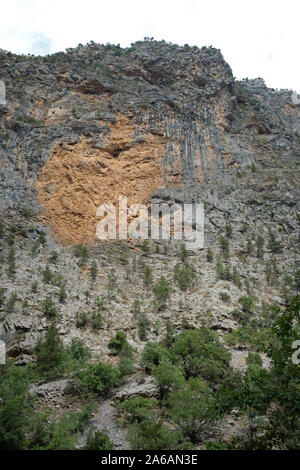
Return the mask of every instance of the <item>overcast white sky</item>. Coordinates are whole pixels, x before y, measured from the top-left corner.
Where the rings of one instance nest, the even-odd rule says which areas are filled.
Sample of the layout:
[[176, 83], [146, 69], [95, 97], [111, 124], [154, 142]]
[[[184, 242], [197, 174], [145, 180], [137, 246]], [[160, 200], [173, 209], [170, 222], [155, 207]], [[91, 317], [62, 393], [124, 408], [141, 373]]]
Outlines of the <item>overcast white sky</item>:
[[263, 77], [268, 86], [276, 88], [290, 88], [300, 93], [300, 65], [299, 40], [300, 4], [299, 0], [161, 0], [4, 0], [0, 0], [1, 14], [0, 48], [19, 53], [45, 54], [63, 50], [91, 40], [103, 43], [119, 43], [124, 47], [135, 41], [148, 36], [180, 44], [202, 45], [212, 45], [220, 49], [238, 79], [245, 78]]

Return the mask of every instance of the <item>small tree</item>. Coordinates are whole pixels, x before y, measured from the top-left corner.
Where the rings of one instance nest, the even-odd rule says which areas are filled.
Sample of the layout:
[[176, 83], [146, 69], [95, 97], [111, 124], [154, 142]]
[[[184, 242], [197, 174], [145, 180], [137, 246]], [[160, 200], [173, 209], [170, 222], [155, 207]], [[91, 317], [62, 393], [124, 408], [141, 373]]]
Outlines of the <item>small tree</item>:
[[57, 310], [54, 303], [51, 298], [52, 297], [48, 297], [43, 301], [42, 306], [43, 311], [47, 318], [55, 318], [57, 315]]
[[229, 258], [229, 243], [228, 239], [223, 236], [221, 236], [219, 240], [222, 252], [224, 258], [227, 259]]
[[174, 270], [174, 277], [177, 282], [178, 282], [180, 289], [184, 291], [186, 290], [193, 285], [195, 280], [195, 276], [196, 276], [194, 267], [186, 262], [185, 262], [182, 267], [177, 263]]
[[5, 227], [1, 219], [0, 221], [0, 238], [1, 240], [4, 236], [5, 231]]
[[63, 285], [60, 286], [59, 295], [59, 301], [60, 303], [64, 303], [67, 299], [67, 294], [65, 288], [65, 286]]
[[9, 313], [11, 313], [14, 309], [15, 305], [17, 301], [17, 295], [14, 293], [12, 293], [7, 301], [6, 307], [6, 311]]
[[149, 266], [145, 266], [143, 270], [144, 280], [145, 285], [149, 286], [152, 282], [152, 270]]
[[89, 252], [87, 247], [83, 245], [76, 245], [74, 248], [74, 254], [78, 259], [79, 257], [79, 265], [81, 266], [85, 265], [86, 262], [89, 257]]
[[48, 327], [46, 332], [45, 337], [39, 341], [35, 349], [36, 358], [37, 362], [37, 370], [40, 375], [45, 378], [50, 379], [56, 378], [59, 373], [62, 369], [63, 354], [64, 352], [61, 340], [57, 329], [53, 323]]
[[49, 258], [49, 262], [54, 263], [56, 263], [58, 259], [58, 255], [57, 251], [52, 251]]
[[161, 276], [157, 284], [153, 287], [153, 291], [156, 299], [156, 305], [158, 310], [162, 310], [166, 308], [166, 304], [170, 294], [171, 290], [171, 288], [169, 282], [163, 277], [165, 276]]
[[211, 248], [208, 248], [207, 251], [206, 257], [207, 261], [211, 263], [212, 262], [214, 257], [213, 252]]
[[90, 268], [90, 272], [91, 280], [94, 281], [96, 280], [98, 273], [98, 267], [96, 261], [93, 261]]
[[49, 267], [49, 265], [48, 264], [43, 272], [43, 279], [44, 283], [48, 283], [47, 284], [51, 283], [52, 279], [52, 275], [53, 276], [51, 271]]
[[97, 363], [99, 364], [88, 364], [86, 368], [79, 372], [79, 376], [80, 384], [84, 392], [89, 393], [91, 392], [103, 395], [107, 394], [110, 389], [119, 384], [120, 380], [120, 372], [118, 368], [113, 368], [110, 364], [106, 364], [102, 362]]
[[98, 311], [93, 311], [91, 314], [89, 321], [91, 328], [95, 331], [101, 330], [103, 321], [102, 314], [102, 313]]
[[141, 249], [143, 250], [144, 254], [148, 256], [150, 251], [149, 242], [148, 240], [144, 240], [142, 244]]
[[225, 229], [226, 237], [231, 239], [233, 230], [231, 224], [226, 224]]
[[218, 413], [214, 398], [210, 390], [201, 379], [197, 379], [191, 378], [187, 386], [182, 389], [171, 393], [168, 399], [169, 404], [171, 408], [171, 414], [172, 418], [180, 427], [185, 436], [187, 436], [194, 444], [198, 441], [203, 431], [217, 419]]
[[146, 314], [144, 313], [140, 313], [137, 318], [138, 332], [139, 337], [141, 341], [145, 341], [147, 338], [147, 331], [150, 325], [150, 322]]
[[9, 251], [8, 260], [8, 273], [9, 277], [14, 277], [16, 270], [15, 254], [15, 250], [13, 245]]
[[181, 244], [180, 247], [178, 255], [180, 259], [183, 263], [185, 263], [188, 257], [189, 253], [187, 249], [186, 250], [186, 246], [185, 244]]
[[166, 324], [166, 331], [164, 340], [164, 344], [169, 348], [171, 347], [173, 343], [174, 333], [174, 328], [169, 318], [168, 317]]
[[263, 259], [264, 254], [263, 252], [264, 242], [264, 238], [260, 235], [258, 235], [256, 239], [256, 243], [257, 255], [258, 258]]
[[87, 441], [87, 442], [84, 448], [86, 450], [102, 451], [103, 450], [114, 450], [114, 447], [115, 448], [113, 444], [110, 440], [107, 434], [101, 431], [96, 431], [94, 434], [91, 430], [88, 436]]
[[252, 313], [255, 308], [256, 302], [256, 298], [252, 296], [243, 296], [238, 299], [238, 300], [241, 305], [242, 305], [243, 311], [247, 312]]
[[169, 393], [183, 386], [184, 382], [184, 378], [182, 370], [176, 365], [174, 365], [170, 362], [165, 360], [160, 362], [158, 366], [154, 367], [152, 372], [156, 379], [159, 385], [160, 395], [161, 400]]
[[42, 230], [39, 235], [38, 240], [39, 244], [44, 245], [46, 244], [46, 235]]
[[131, 311], [136, 317], [141, 314], [141, 310], [142, 302], [139, 300], [135, 300], [132, 306]]
[[0, 288], [0, 308], [4, 305], [5, 301], [5, 295], [6, 289], [4, 288]]
[[108, 348], [116, 354], [119, 354], [124, 346], [126, 342], [126, 336], [124, 332], [120, 331], [118, 331], [115, 336], [108, 344]]
[[32, 291], [33, 293], [37, 293], [38, 287], [38, 282], [36, 281], [34, 281], [31, 286]]
[[268, 248], [274, 253], [278, 253], [282, 252], [283, 248], [283, 246], [280, 241], [276, 240], [275, 234], [270, 230], [269, 231], [269, 237]]
[[83, 328], [87, 326], [89, 321], [89, 320], [88, 316], [86, 312], [78, 312], [76, 316], [76, 327], [79, 328]]

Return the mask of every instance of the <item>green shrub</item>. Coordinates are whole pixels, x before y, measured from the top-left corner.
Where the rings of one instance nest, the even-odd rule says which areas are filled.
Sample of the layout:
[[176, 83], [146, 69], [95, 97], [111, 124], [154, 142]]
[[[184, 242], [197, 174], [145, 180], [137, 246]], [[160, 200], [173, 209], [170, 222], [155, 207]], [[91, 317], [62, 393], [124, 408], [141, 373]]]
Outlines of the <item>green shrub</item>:
[[43, 274], [43, 279], [44, 283], [46, 283], [48, 284], [52, 282], [53, 276], [53, 275], [48, 265], [47, 265], [45, 269], [42, 274]]
[[247, 312], [252, 313], [255, 308], [256, 304], [256, 298], [253, 296], [243, 296], [238, 299], [238, 301], [242, 307], [244, 312]]
[[231, 224], [226, 224], [225, 229], [226, 237], [231, 239], [233, 230]]
[[166, 304], [170, 294], [171, 290], [171, 288], [169, 282], [162, 276], [161, 276], [157, 284], [153, 287], [153, 291], [156, 299], [156, 306], [158, 310], [162, 310], [166, 308]]
[[136, 317], [141, 314], [141, 310], [142, 302], [138, 300], [135, 300], [132, 306], [131, 311]]
[[229, 266], [224, 266], [219, 260], [216, 265], [216, 270], [217, 278], [222, 280], [226, 280], [228, 281], [232, 280], [232, 274]]
[[256, 243], [257, 255], [258, 258], [263, 259], [264, 254], [263, 250], [264, 244], [264, 238], [262, 236], [258, 235], [256, 239]]
[[29, 208], [25, 207], [23, 207], [21, 211], [22, 215], [26, 218], [28, 218], [32, 217], [33, 213], [33, 210]]
[[181, 290], [185, 291], [190, 287], [194, 285], [195, 279], [196, 276], [194, 267], [186, 262], [181, 266], [178, 262], [176, 265], [174, 269], [174, 278], [178, 283]]
[[104, 395], [108, 393], [111, 389], [119, 384], [120, 380], [120, 372], [118, 368], [115, 368], [108, 364], [100, 362], [97, 364], [88, 364], [84, 370], [80, 371], [79, 376], [80, 385], [84, 394], [95, 393], [100, 395]]
[[84, 448], [84, 450], [96, 451], [109, 450], [113, 450], [115, 449], [114, 445], [110, 440], [107, 434], [101, 431], [97, 431], [93, 433], [91, 430], [88, 436], [87, 441], [87, 442]]
[[16, 120], [36, 127], [40, 127], [43, 126], [43, 121], [35, 118], [31, 116], [23, 115], [18, 115], [16, 118]]
[[61, 287], [60, 285], [59, 295], [58, 293], [59, 301], [60, 303], [64, 303], [67, 299], [67, 294], [65, 288], [65, 287], [63, 284]]
[[228, 239], [223, 236], [221, 236], [219, 240], [220, 245], [221, 247], [222, 253], [225, 259], [228, 259], [229, 257], [229, 243]]
[[207, 251], [206, 258], [208, 262], [213, 262], [214, 257], [213, 252], [211, 248], [208, 248]]
[[6, 289], [4, 288], [0, 288], [0, 308], [4, 305], [5, 301], [5, 295]]
[[96, 261], [93, 261], [90, 268], [90, 272], [91, 280], [94, 281], [97, 279], [98, 273], [98, 267]]
[[138, 397], [131, 398], [117, 403], [118, 412], [122, 415], [124, 415], [126, 419], [129, 423], [140, 422], [147, 418], [151, 412], [151, 409], [157, 405], [157, 401], [155, 399], [151, 399], [138, 396]]
[[56, 263], [58, 260], [58, 255], [57, 251], [52, 251], [49, 258], [49, 262]]
[[34, 281], [31, 286], [32, 292], [37, 293], [38, 287], [38, 282], [36, 281]]
[[125, 333], [121, 331], [118, 331], [115, 336], [108, 344], [108, 348], [113, 352], [116, 354], [119, 354], [127, 341]]
[[129, 261], [129, 257], [128, 253], [124, 252], [125, 253], [122, 253], [119, 259], [120, 259], [121, 264], [127, 265]]
[[274, 333], [271, 328], [266, 328], [254, 329], [250, 326], [247, 325], [244, 327], [226, 334], [224, 338], [225, 343], [229, 346], [243, 345], [248, 348], [251, 348], [257, 351], [265, 351], [266, 348], [273, 347], [277, 347], [276, 343], [276, 339]]
[[261, 354], [259, 354], [255, 352], [249, 352], [247, 357], [246, 362], [248, 366], [251, 365], [262, 367], [263, 363], [262, 359], [260, 355]]
[[172, 346], [174, 339], [174, 329], [172, 324], [169, 318], [168, 318], [166, 322], [166, 331], [165, 336], [163, 342], [166, 347], [169, 348]]
[[79, 328], [83, 328], [87, 326], [88, 324], [89, 319], [87, 313], [83, 312], [79, 312], [81, 313], [77, 313], [76, 318], [76, 327]]
[[105, 298], [103, 297], [98, 297], [100, 296], [96, 297], [95, 302], [97, 311], [102, 311], [106, 309], [106, 304], [107, 302]]
[[148, 255], [150, 251], [149, 242], [148, 240], [144, 240], [141, 246], [141, 248], [145, 255]]
[[276, 239], [275, 235], [270, 229], [269, 232], [269, 237], [268, 248], [274, 253], [278, 253], [282, 252], [283, 248], [284, 248], [282, 244], [277, 240]]
[[231, 273], [230, 277], [232, 281], [237, 287], [241, 288], [242, 286], [241, 276], [236, 266], [234, 266]]
[[87, 247], [83, 245], [76, 245], [74, 248], [74, 253], [75, 257], [79, 258], [79, 264], [80, 266], [84, 265], [89, 257], [89, 252]]
[[120, 372], [120, 376], [122, 377], [132, 374], [134, 371], [135, 370], [133, 361], [127, 357], [121, 357], [119, 362], [118, 367]]
[[0, 413], [0, 450], [18, 450], [25, 449], [28, 443], [27, 434], [28, 432], [27, 425], [32, 413], [32, 397], [29, 396], [29, 387], [32, 377], [27, 368], [23, 367], [17, 367], [8, 361], [5, 367], [0, 367], [0, 394], [1, 398]]
[[37, 370], [41, 377], [48, 379], [53, 379], [57, 377], [63, 370], [63, 366], [64, 352], [61, 340], [57, 329], [53, 323], [48, 328], [45, 334], [44, 338], [39, 340], [35, 349], [36, 361], [36, 366]]
[[202, 327], [198, 330], [188, 330], [176, 336], [172, 350], [174, 355], [176, 355], [176, 362], [182, 365], [186, 378], [195, 377], [200, 377], [213, 384], [218, 383], [224, 376], [229, 367], [230, 353], [222, 346], [216, 333], [205, 327]]
[[293, 282], [294, 288], [298, 291], [300, 291], [300, 269], [299, 269], [295, 271], [294, 276]]
[[177, 365], [173, 365], [170, 361], [162, 360], [159, 364], [152, 369], [152, 373], [155, 377], [157, 381], [159, 386], [160, 394], [161, 399], [165, 397], [167, 393], [168, 393], [181, 387], [184, 383], [184, 379], [183, 372]]
[[144, 313], [140, 313], [138, 316], [137, 320], [138, 330], [138, 334], [141, 341], [145, 341], [147, 338], [147, 330], [148, 330], [150, 326], [150, 322], [146, 314]]
[[225, 292], [220, 292], [219, 295], [220, 299], [225, 303], [231, 302], [230, 301], [231, 299], [229, 294]]
[[38, 242], [41, 245], [45, 245], [47, 240], [46, 239], [46, 234], [42, 231], [39, 233]]
[[185, 263], [188, 257], [189, 253], [187, 249], [186, 248], [185, 244], [181, 244], [180, 247], [178, 255], [180, 259], [183, 263]]
[[230, 316], [241, 325], [244, 326], [248, 325], [250, 321], [252, 315], [251, 312], [243, 310], [244, 311], [241, 311], [237, 309], [234, 310], [230, 312]]
[[42, 309], [47, 318], [55, 318], [57, 315], [57, 310], [54, 303], [51, 298], [52, 297], [47, 297], [42, 303]]
[[252, 242], [251, 238], [250, 240], [249, 238], [247, 241], [246, 248], [246, 252], [248, 256], [249, 254], [249, 256], [253, 254], [253, 250], [254, 248]]
[[131, 445], [135, 450], [158, 450], [171, 449], [176, 448], [177, 441], [175, 433], [170, 430], [165, 426], [159, 422], [152, 418], [148, 418], [138, 423], [134, 423], [129, 429], [128, 434], [128, 438]]
[[82, 364], [83, 363], [91, 357], [91, 354], [89, 348], [85, 346], [84, 341], [80, 339], [76, 338], [72, 338], [71, 344], [66, 348], [66, 354], [67, 358], [78, 362]]
[[218, 418], [218, 412], [215, 404], [215, 400], [212, 393], [202, 380], [191, 378], [186, 386], [180, 390], [174, 391], [169, 395], [168, 400], [169, 405], [171, 408], [170, 414], [174, 422], [178, 424], [185, 437], [189, 438], [192, 443], [196, 443], [199, 439], [204, 431]]
[[113, 267], [108, 275], [107, 280], [107, 296], [109, 300], [111, 300], [113, 296], [114, 290], [116, 289], [117, 283], [117, 278], [115, 274], [115, 270]]
[[142, 353], [142, 362], [146, 369], [146, 370], [151, 371], [154, 366], [158, 366], [160, 362], [164, 359], [167, 359], [169, 356], [168, 350], [162, 345], [159, 343], [148, 342], [145, 346]]
[[100, 330], [102, 327], [103, 320], [101, 312], [94, 311], [90, 314], [89, 323], [90, 325], [93, 330], [96, 331]]
[[5, 230], [4, 222], [3, 224], [2, 220], [0, 220], [0, 238], [1, 240], [4, 236]]
[[13, 245], [9, 251], [8, 260], [8, 273], [9, 277], [14, 277], [16, 271], [15, 254], [15, 250]]
[[14, 310], [15, 305], [17, 301], [17, 295], [14, 293], [12, 293], [8, 299], [7, 302], [6, 306], [6, 310], [9, 314], [10, 313]]
[[147, 286], [151, 284], [152, 282], [152, 270], [149, 266], [145, 266], [143, 270], [144, 282]]

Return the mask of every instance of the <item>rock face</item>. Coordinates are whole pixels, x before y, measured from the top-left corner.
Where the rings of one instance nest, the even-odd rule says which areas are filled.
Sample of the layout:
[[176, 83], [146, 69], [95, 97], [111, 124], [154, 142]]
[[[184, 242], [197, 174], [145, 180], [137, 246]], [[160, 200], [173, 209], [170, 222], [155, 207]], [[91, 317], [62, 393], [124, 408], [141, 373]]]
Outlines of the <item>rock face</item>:
[[[0, 51], [1, 79], [6, 83], [7, 103], [0, 106], [0, 239], [1, 282], [0, 297], [0, 338], [6, 342], [8, 355], [23, 364], [34, 359], [34, 346], [51, 321], [44, 312], [44, 301], [51, 297], [57, 311], [56, 321], [64, 344], [70, 344], [72, 338], [82, 338], [93, 354], [111, 361], [107, 344], [116, 331], [122, 330], [139, 354], [145, 345], [139, 336], [138, 317], [132, 312], [135, 300], [143, 302], [143, 311], [149, 318], [148, 340], [160, 340], [165, 333], [167, 320], [171, 321], [177, 333], [188, 327], [198, 327], [205, 323], [223, 337], [240, 326], [231, 311], [242, 308], [237, 300], [243, 295], [254, 294], [262, 303], [283, 302], [284, 275], [293, 276], [299, 265], [299, 213], [300, 105], [293, 104], [291, 91], [268, 89], [262, 79], [236, 81], [218, 49], [181, 47], [163, 42], [147, 41], [136, 43], [129, 49], [99, 45], [93, 43], [47, 57], [24, 57]], [[146, 260], [155, 284], [162, 274], [172, 281], [172, 291], [166, 310], [158, 314], [153, 307], [153, 291], [143, 280], [144, 251], [139, 246], [118, 242], [112, 244], [90, 243], [90, 259], [82, 264], [69, 245], [93, 242], [97, 225], [96, 208], [103, 203], [117, 203], [119, 195], [127, 195], [129, 204], [154, 202], [179, 203], [203, 202], [205, 211], [205, 245], [214, 251], [214, 261], [209, 263], [205, 251], [191, 253], [199, 283], [182, 291], [173, 276], [178, 260], [177, 246], [159, 241], [150, 246]], [[77, 315], [95, 310], [97, 297], [108, 299], [100, 331], [78, 326]], [[224, 235], [230, 223], [230, 260], [225, 261], [232, 276], [216, 276], [216, 262], [220, 253], [219, 238]], [[285, 250], [272, 251], [267, 244], [270, 228]], [[254, 242], [260, 234], [265, 240], [263, 258], [256, 255]], [[93, 259], [97, 264], [97, 282], [92, 281], [88, 271]], [[112, 268], [116, 274], [114, 296], [109, 289]], [[59, 301], [61, 285], [66, 287], [67, 299]], [[50, 264], [51, 279], [46, 281], [43, 273]], [[16, 267], [10, 260], [13, 243]]]
[[[119, 194], [127, 195], [130, 203], [144, 203], [153, 200], [204, 201], [208, 196], [205, 188], [216, 184], [222, 186], [232, 184], [237, 173], [250, 167], [262, 169], [273, 166], [289, 168], [297, 162], [300, 152], [299, 138], [300, 106], [293, 104], [290, 91], [268, 89], [262, 79], [239, 82], [234, 79], [230, 68], [218, 49], [181, 47], [161, 42], [137, 42], [129, 49], [91, 44], [73, 49], [44, 58], [28, 58], [0, 52], [0, 65], [7, 92], [7, 105], [1, 108], [0, 170], [1, 210], [7, 210], [22, 206], [31, 207], [40, 212], [39, 220], [52, 228], [52, 237], [64, 244], [88, 242], [94, 239], [96, 222], [95, 210], [100, 203], [115, 202]], [[287, 196], [284, 201], [276, 201], [279, 205], [276, 216], [293, 222], [296, 200]], [[229, 209], [220, 206], [219, 200], [207, 200], [207, 214], [212, 210], [210, 224], [217, 227], [223, 224], [223, 217], [218, 219], [219, 212], [227, 214]], [[261, 206], [258, 189], [254, 206]], [[265, 185], [258, 174], [257, 185]]]

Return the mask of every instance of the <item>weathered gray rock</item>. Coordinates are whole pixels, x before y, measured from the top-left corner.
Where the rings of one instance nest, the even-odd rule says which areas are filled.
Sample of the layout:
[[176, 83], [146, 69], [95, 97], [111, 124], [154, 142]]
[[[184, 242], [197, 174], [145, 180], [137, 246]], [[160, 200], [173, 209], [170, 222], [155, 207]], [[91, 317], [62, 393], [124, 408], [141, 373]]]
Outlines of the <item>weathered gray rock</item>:
[[154, 379], [150, 376], [146, 376], [142, 382], [136, 382], [135, 380], [131, 381], [124, 386], [118, 391], [114, 395], [115, 398], [122, 401], [128, 399], [138, 396], [147, 397], [145, 398], [157, 397], [159, 392], [158, 390], [158, 386]]

